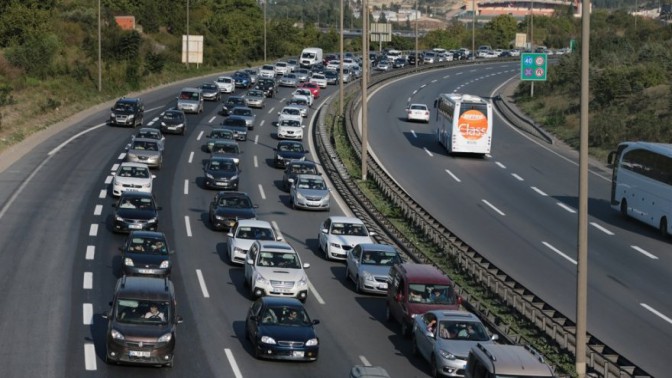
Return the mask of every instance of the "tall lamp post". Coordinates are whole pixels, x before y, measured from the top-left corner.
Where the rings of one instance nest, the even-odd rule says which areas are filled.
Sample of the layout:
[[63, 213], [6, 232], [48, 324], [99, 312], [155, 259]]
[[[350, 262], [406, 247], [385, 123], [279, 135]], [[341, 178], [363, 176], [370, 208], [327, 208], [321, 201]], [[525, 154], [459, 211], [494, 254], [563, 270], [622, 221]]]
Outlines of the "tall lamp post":
[[339, 81], [339, 117], [343, 117], [343, 111], [344, 105], [343, 103], [344, 99], [343, 76], [343, 69], [344, 47], [344, 29], [344, 0], [340, 0], [340, 53], [339, 66], [340, 70]]
[[476, 56], [474, 55], [476, 54], [475, 47], [475, 33], [476, 15], [475, 0], [472, 0], [472, 54], [475, 60]]
[[419, 19], [418, 14], [418, 4], [417, 0], [416, 0], [415, 5], [415, 10], [414, 14], [415, 20], [415, 67], [416, 71], [418, 67], [418, 23]]
[[189, 20], [190, 18], [189, 14], [190, 2], [191, 1], [187, 0], [186, 19], [186, 35], [187, 33], [186, 40], [186, 67], [188, 70], [189, 66], [189, 53], [190, 55], [189, 44], [190, 35], [189, 26]]
[[368, 0], [362, 0], [362, 16], [363, 24], [362, 41], [363, 59], [362, 92], [362, 118], [361, 123], [362, 127], [361, 156], [361, 176], [364, 181], [367, 179], [367, 162], [368, 128], [368, 95], [367, 91], [369, 70], [369, 50], [368, 45], [369, 37]]
[[267, 1], [269, 0], [263, 0], [263, 6], [264, 24], [263, 28], [264, 38], [264, 62], [266, 62], [267, 58]]
[[102, 51], [101, 44], [101, 4], [100, 0], [98, 0], [98, 91], [101, 92], [102, 90], [102, 56], [101, 49]]

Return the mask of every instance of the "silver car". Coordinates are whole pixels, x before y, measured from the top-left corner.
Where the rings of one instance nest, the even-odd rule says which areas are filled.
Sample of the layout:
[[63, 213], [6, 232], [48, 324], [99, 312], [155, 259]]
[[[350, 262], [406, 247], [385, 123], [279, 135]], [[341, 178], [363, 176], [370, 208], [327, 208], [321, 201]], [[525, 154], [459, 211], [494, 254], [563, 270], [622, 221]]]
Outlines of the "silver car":
[[245, 119], [248, 129], [251, 130], [253, 129], [256, 121], [256, 115], [252, 111], [251, 107], [243, 107], [237, 106], [239, 107], [234, 107], [231, 111], [229, 115], [239, 116]]
[[392, 265], [403, 262], [399, 253], [393, 246], [385, 244], [365, 243], [357, 245], [348, 252], [346, 262], [346, 279], [351, 279], [355, 284], [355, 288], [358, 293], [364, 292], [378, 294], [387, 294], [389, 272]]
[[138, 138], [142, 138], [153, 139], [159, 141], [161, 150], [165, 145], [165, 137], [162, 133], [160, 129], [156, 128], [147, 127], [143, 127], [138, 130], [134, 136], [132, 136], [131, 140]]
[[295, 180], [290, 189], [290, 203], [294, 209], [320, 210], [324, 210], [328, 211], [330, 208], [330, 191], [321, 175], [298, 175]]
[[162, 155], [163, 149], [159, 140], [144, 138], [134, 138], [128, 146], [126, 156], [126, 161], [129, 162], [143, 163], [152, 168], [160, 169], [162, 165]]
[[309, 80], [310, 76], [310, 72], [308, 69], [302, 68], [297, 68], [294, 72], [294, 73], [297, 77], [298, 81], [301, 83], [306, 82]]
[[155, 177], [150, 171], [146, 164], [138, 163], [122, 162], [117, 170], [113, 175], [114, 176], [112, 184], [112, 195], [116, 197], [120, 196], [124, 191], [137, 191], [151, 193], [153, 180]]
[[497, 335], [490, 336], [488, 331], [477, 316], [467, 311], [432, 310], [415, 317], [412, 334], [412, 348], [413, 354], [418, 355], [428, 361], [433, 371], [433, 376], [456, 377], [464, 377], [469, 351], [477, 344], [485, 345], [492, 344], [498, 339]]
[[271, 240], [280, 241], [283, 239], [276, 235], [275, 231], [269, 222], [260, 220], [244, 219], [239, 219], [226, 236], [228, 236], [227, 242], [228, 258], [231, 264], [244, 264], [247, 252], [255, 240]]
[[292, 87], [296, 88], [298, 85], [299, 81], [297, 75], [292, 73], [287, 73], [282, 76], [279, 80], [279, 85], [285, 87]]
[[265, 101], [266, 97], [263, 91], [256, 89], [252, 89], [247, 92], [244, 96], [244, 100], [246, 105], [250, 108], [257, 108], [262, 109], [265, 105]]

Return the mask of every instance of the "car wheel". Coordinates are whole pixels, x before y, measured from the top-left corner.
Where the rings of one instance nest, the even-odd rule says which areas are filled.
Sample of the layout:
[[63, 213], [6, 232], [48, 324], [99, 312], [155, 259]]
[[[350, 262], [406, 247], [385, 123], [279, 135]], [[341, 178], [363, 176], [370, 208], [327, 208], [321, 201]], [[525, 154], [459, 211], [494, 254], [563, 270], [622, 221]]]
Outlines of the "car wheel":
[[659, 229], [660, 233], [663, 238], [667, 238], [669, 235], [667, 231], [668, 225], [667, 220], [668, 219], [664, 217], [660, 219]]
[[389, 306], [390, 305], [386, 305], [386, 307], [385, 318], [387, 322], [391, 322], [393, 319]]
[[431, 357], [431, 376], [437, 378], [441, 377], [441, 376], [438, 369], [436, 361], [436, 357], [433, 355]]
[[355, 291], [358, 293], [362, 293], [362, 290], [360, 280], [358, 276], [356, 276], [355, 279]]
[[402, 320], [401, 325], [401, 330], [402, 336], [407, 338], [410, 337], [410, 331], [409, 326], [405, 320]]
[[415, 356], [419, 356], [419, 352], [417, 343], [417, 339], [414, 335], [414, 337], [412, 337], [411, 350], [412, 355]]

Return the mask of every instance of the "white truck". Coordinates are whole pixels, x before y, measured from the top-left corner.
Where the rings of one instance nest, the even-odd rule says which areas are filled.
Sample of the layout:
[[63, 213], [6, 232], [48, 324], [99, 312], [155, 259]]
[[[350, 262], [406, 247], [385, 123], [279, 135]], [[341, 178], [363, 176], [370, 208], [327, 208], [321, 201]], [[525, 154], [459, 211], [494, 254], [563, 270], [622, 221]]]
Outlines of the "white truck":
[[299, 61], [300, 67], [305, 68], [310, 68], [314, 65], [323, 61], [323, 51], [321, 48], [311, 47], [307, 47], [309, 48], [304, 48], [301, 54]]

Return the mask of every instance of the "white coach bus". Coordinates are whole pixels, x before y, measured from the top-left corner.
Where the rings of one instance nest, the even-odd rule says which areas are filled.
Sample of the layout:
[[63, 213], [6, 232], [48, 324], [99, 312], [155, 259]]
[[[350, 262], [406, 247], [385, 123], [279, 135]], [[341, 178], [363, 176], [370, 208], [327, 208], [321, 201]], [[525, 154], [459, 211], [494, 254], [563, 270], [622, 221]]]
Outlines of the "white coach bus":
[[478, 96], [454, 93], [446, 93], [439, 96], [435, 102], [438, 123], [437, 134], [437, 141], [446, 148], [449, 153], [470, 153], [482, 155], [490, 153], [492, 142], [493, 122], [492, 103]]

